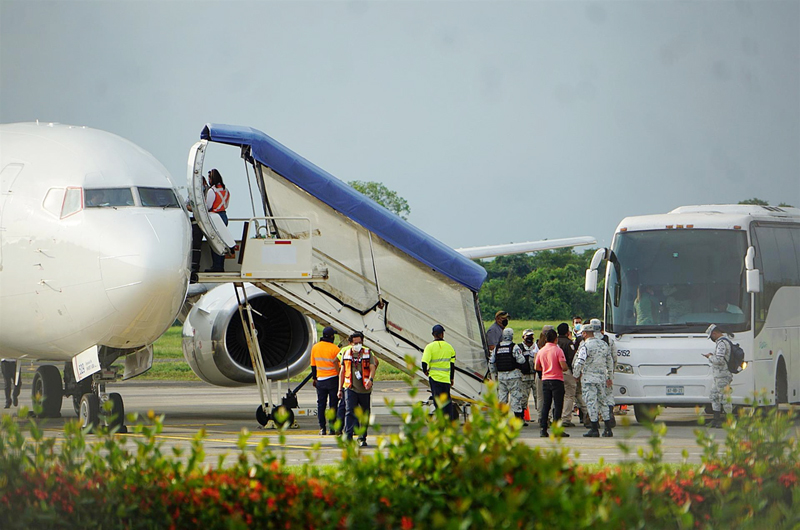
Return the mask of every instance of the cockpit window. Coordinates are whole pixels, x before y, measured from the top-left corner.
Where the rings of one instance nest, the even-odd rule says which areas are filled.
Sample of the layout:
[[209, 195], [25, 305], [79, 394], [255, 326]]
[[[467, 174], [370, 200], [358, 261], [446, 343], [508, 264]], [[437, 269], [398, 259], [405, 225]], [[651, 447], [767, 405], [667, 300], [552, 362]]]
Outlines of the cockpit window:
[[61, 212], [61, 217], [64, 218], [69, 216], [82, 210], [83, 208], [81, 192], [81, 188], [75, 187], [67, 188]]
[[134, 206], [134, 200], [132, 192], [130, 188], [95, 188], [91, 189], [85, 189], [85, 208], [100, 207], [111, 207]]
[[172, 189], [168, 188], [155, 188], [139, 187], [138, 189], [142, 206], [149, 207], [176, 208], [181, 207]]

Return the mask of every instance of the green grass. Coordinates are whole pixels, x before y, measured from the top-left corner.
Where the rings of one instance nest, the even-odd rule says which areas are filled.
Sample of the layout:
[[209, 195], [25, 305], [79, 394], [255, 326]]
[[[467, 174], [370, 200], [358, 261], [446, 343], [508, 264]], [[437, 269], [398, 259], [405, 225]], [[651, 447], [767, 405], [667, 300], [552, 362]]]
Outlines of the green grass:
[[[188, 381], [199, 381], [199, 379], [184, 360], [182, 349], [181, 326], [172, 326], [154, 345], [154, 366], [146, 373], [141, 376], [141, 380], [165, 380]], [[511, 320], [508, 325], [515, 331], [514, 340], [520, 342], [522, 331], [529, 328], [535, 330], [537, 338], [544, 325], [549, 324], [555, 326], [562, 322], [566, 322], [571, 325], [570, 319], [550, 321]], [[378, 369], [375, 380], [380, 381], [392, 381], [401, 380], [403, 372], [383, 361]], [[310, 367], [298, 375], [292, 378], [292, 382], [300, 382], [310, 371]], [[319, 337], [322, 333], [322, 326], [318, 325], [317, 331]], [[488, 321], [484, 323], [487, 329], [494, 321]]]
[[154, 360], [153, 367], [139, 378], [143, 380], [163, 380], [186, 381], [200, 381], [185, 361], [183, 356], [181, 326], [172, 326], [154, 344]]
[[[526, 329], [534, 329], [537, 339], [544, 325], [552, 325], [555, 329], [560, 323], [565, 322], [572, 328], [571, 318], [568, 319], [549, 321], [517, 320], [510, 320], [508, 326], [514, 330], [514, 338], [515, 342], [521, 342], [522, 338], [522, 332]], [[484, 322], [485, 328], [488, 329], [494, 322], [493, 320]]]
[[156, 360], [161, 359], [183, 359], [181, 326], [172, 326], [154, 344], [154, 355]]
[[[173, 326], [154, 343], [154, 365], [149, 371], [141, 376], [141, 380], [165, 380], [188, 381], [200, 381], [185, 361], [182, 350], [181, 326]], [[402, 372], [387, 363], [382, 362], [375, 377], [376, 381], [400, 380]], [[301, 382], [310, 372], [310, 367], [291, 379], [292, 382]], [[318, 336], [322, 335], [322, 327], [318, 326]]]

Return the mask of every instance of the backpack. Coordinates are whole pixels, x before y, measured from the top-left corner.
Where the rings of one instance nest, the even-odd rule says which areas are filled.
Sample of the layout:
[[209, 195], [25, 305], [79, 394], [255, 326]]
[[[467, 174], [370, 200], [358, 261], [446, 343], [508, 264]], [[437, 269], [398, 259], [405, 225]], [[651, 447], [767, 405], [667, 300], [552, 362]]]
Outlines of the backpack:
[[744, 352], [738, 343], [733, 343], [730, 339], [722, 338], [722, 340], [726, 340], [729, 344], [730, 348], [730, 354], [727, 363], [727, 369], [732, 374], [737, 374], [743, 370], [744, 356]]

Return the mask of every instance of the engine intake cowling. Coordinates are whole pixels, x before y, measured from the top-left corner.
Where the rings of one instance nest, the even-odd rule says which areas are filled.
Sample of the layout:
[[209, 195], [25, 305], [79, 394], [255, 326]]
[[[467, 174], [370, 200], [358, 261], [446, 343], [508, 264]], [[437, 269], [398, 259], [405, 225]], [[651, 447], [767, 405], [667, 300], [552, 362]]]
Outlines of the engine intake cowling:
[[[189, 313], [183, 327], [183, 350], [185, 358], [196, 375], [205, 381], [220, 386], [238, 386], [255, 384], [254, 372], [238, 307], [238, 302], [232, 285], [227, 284], [216, 287], [201, 297]], [[247, 296], [253, 311], [255, 329], [267, 377], [271, 379], [284, 379], [300, 373], [309, 365], [311, 348], [316, 341], [316, 326], [313, 320], [254, 286], [247, 285]]]

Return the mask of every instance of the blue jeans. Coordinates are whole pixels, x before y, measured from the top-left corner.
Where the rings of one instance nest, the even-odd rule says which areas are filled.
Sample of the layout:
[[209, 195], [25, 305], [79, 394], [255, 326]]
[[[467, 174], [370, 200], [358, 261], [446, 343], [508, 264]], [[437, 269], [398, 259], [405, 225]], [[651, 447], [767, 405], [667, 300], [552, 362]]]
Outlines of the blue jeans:
[[[338, 406], [338, 375], [324, 380], [318, 380], [316, 386], [317, 395], [318, 399], [317, 403], [318, 407], [318, 419], [320, 428], [324, 429], [326, 425], [326, 409], [328, 405], [334, 411]], [[330, 430], [333, 431], [335, 420], [330, 424]]]
[[[360, 406], [365, 413], [369, 415], [370, 409], [370, 403], [371, 393], [358, 393], [348, 388], [344, 394], [346, 411], [345, 420], [345, 431], [347, 440], [352, 440], [355, 428], [360, 427], [360, 423], [355, 414], [355, 409]], [[359, 436], [359, 440], [366, 440], [367, 434], [366, 429], [364, 434]]]
[[457, 413], [455, 413], [451, 397], [451, 384], [439, 382], [429, 377], [429, 381], [436, 408], [440, 407], [436, 401], [441, 394], [446, 394], [446, 404], [442, 407], [444, 414], [452, 420], [458, 419]]
[[[224, 264], [225, 256], [217, 254], [212, 251], [212, 270], [219, 272], [224, 271]], [[229, 222], [228, 220], [227, 213], [224, 211], [220, 212], [217, 212], [223, 221], [227, 227]]]
[[551, 405], [554, 405], [553, 412], [553, 421], [554, 423], [560, 420], [561, 416], [565, 391], [564, 382], [560, 380], [542, 380], [543, 394], [543, 404], [540, 413], [539, 425], [542, 430], [548, 429], [548, 422]]

